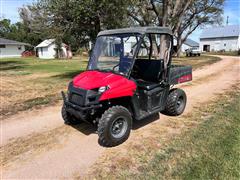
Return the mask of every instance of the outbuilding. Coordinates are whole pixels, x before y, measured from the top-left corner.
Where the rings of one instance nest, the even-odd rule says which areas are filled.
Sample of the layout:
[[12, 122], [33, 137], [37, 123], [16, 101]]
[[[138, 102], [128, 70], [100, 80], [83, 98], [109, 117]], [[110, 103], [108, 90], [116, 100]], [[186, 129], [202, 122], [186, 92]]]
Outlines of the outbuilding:
[[[40, 59], [52, 59], [56, 58], [56, 48], [55, 39], [46, 39], [38, 45], [36, 46], [36, 50], [37, 54]], [[61, 55], [59, 55], [63, 58], [72, 58], [72, 54], [70, 50], [69, 46], [63, 43], [62, 42], [61, 50], [62, 48]]]
[[[199, 48], [199, 43], [189, 38], [187, 39], [183, 42], [183, 43], [181, 47], [181, 53], [186, 53], [184, 52], [188, 49], [195, 48]], [[175, 38], [174, 40], [174, 43], [173, 50], [175, 54], [177, 51], [177, 42]]]
[[0, 38], [0, 58], [6, 58], [10, 57], [8, 58], [17, 57], [21, 57], [23, 52], [25, 51], [25, 46], [30, 46], [30, 44], [25, 43], [16, 41], [3, 38]]
[[187, 40], [182, 44], [181, 51], [184, 52], [188, 49], [193, 48], [199, 48], [199, 43], [197, 43], [197, 42], [193, 40], [188, 38], [189, 39], [185, 39]]
[[200, 37], [200, 50], [203, 51], [207, 52], [214, 51], [235, 51], [239, 50], [240, 46], [240, 25], [227, 25], [229, 26], [219, 27], [214, 27], [207, 29], [203, 30], [203, 31]]

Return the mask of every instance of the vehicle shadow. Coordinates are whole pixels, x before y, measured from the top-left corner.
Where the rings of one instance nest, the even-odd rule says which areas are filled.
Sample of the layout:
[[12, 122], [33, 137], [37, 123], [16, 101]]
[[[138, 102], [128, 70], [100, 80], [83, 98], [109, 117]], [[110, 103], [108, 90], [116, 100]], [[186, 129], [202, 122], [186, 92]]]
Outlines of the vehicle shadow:
[[136, 130], [145, 126], [148, 124], [149, 124], [159, 119], [160, 117], [159, 113], [155, 113], [157, 114], [154, 114], [139, 121], [138, 120], [134, 120], [133, 123], [132, 130]]
[[85, 135], [89, 135], [98, 133], [97, 132], [97, 127], [89, 123], [83, 122], [79, 123], [81, 124], [73, 125], [68, 125], [80, 132], [84, 134]]
[[[89, 135], [98, 133], [97, 132], [97, 126], [95, 126], [92, 124], [84, 122], [82, 122], [76, 125], [68, 125], [80, 132], [88, 136]], [[159, 113], [155, 113], [157, 114], [154, 114], [140, 121], [134, 120], [133, 123], [132, 130], [136, 130], [145, 126], [159, 119], [160, 116]]]

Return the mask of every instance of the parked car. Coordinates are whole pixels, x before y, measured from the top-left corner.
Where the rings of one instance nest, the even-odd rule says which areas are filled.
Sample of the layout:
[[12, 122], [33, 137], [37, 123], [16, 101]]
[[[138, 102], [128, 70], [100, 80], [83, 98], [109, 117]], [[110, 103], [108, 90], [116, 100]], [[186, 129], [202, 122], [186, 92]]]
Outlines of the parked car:
[[200, 56], [201, 54], [200, 50], [198, 49], [200, 48], [195, 47], [194, 48], [190, 48], [185, 50], [186, 54], [186, 56]]
[[22, 57], [26, 57], [35, 56], [35, 52], [33, 51], [25, 50], [27, 51], [22, 52], [21, 56], [22, 54]]

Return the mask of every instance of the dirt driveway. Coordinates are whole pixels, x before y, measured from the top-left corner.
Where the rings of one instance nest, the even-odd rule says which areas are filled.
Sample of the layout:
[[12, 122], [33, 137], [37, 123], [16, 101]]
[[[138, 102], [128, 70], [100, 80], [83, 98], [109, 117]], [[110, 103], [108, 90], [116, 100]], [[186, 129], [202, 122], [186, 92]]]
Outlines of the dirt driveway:
[[[70, 178], [78, 174], [83, 175], [88, 172], [91, 168], [101, 157], [106, 156], [109, 150], [100, 146], [97, 141], [98, 137], [94, 128], [86, 124], [82, 124], [74, 127], [64, 125], [60, 115], [61, 104], [56, 106], [32, 111], [23, 112], [7, 119], [1, 122], [1, 162], [2, 178]], [[233, 85], [240, 81], [240, 62], [239, 57], [226, 57], [222, 56], [223, 60], [216, 63], [197, 70], [193, 72], [194, 81], [181, 87], [187, 92], [188, 102], [186, 109], [185, 114], [190, 113], [197, 104], [206, 103], [214, 98], [218, 93], [222, 93]], [[146, 125], [134, 129], [131, 134], [127, 142], [113, 149], [119, 153], [124, 152], [128, 144], [133, 144], [140, 134], [143, 138], [150, 134], [156, 124], [166, 124], [168, 117], [161, 115], [161, 120], [159, 119]], [[167, 131], [162, 134], [166, 135]]]

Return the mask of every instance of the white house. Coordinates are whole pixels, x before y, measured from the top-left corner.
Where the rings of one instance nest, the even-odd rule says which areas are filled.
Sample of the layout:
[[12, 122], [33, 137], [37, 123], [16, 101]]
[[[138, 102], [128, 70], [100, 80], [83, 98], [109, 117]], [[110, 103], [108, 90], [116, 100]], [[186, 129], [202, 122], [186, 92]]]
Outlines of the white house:
[[237, 51], [240, 47], [240, 25], [227, 25], [229, 26], [219, 27], [214, 27], [207, 29], [203, 30], [203, 31], [200, 37], [200, 50], [203, 51], [209, 52], [210, 51]]
[[[54, 59], [56, 56], [56, 48], [55, 39], [47, 39], [45, 40], [38, 45], [36, 46], [36, 50], [39, 58], [42, 59]], [[68, 46], [66, 44], [62, 43], [62, 48], [61, 46], [62, 52], [62, 57], [65, 58], [71, 58], [72, 56], [72, 55], [71, 51], [70, 51]]]
[[21, 57], [22, 52], [26, 51], [25, 50], [25, 46], [30, 46], [30, 44], [19, 42], [3, 38], [0, 38], [0, 58], [13, 57]]

